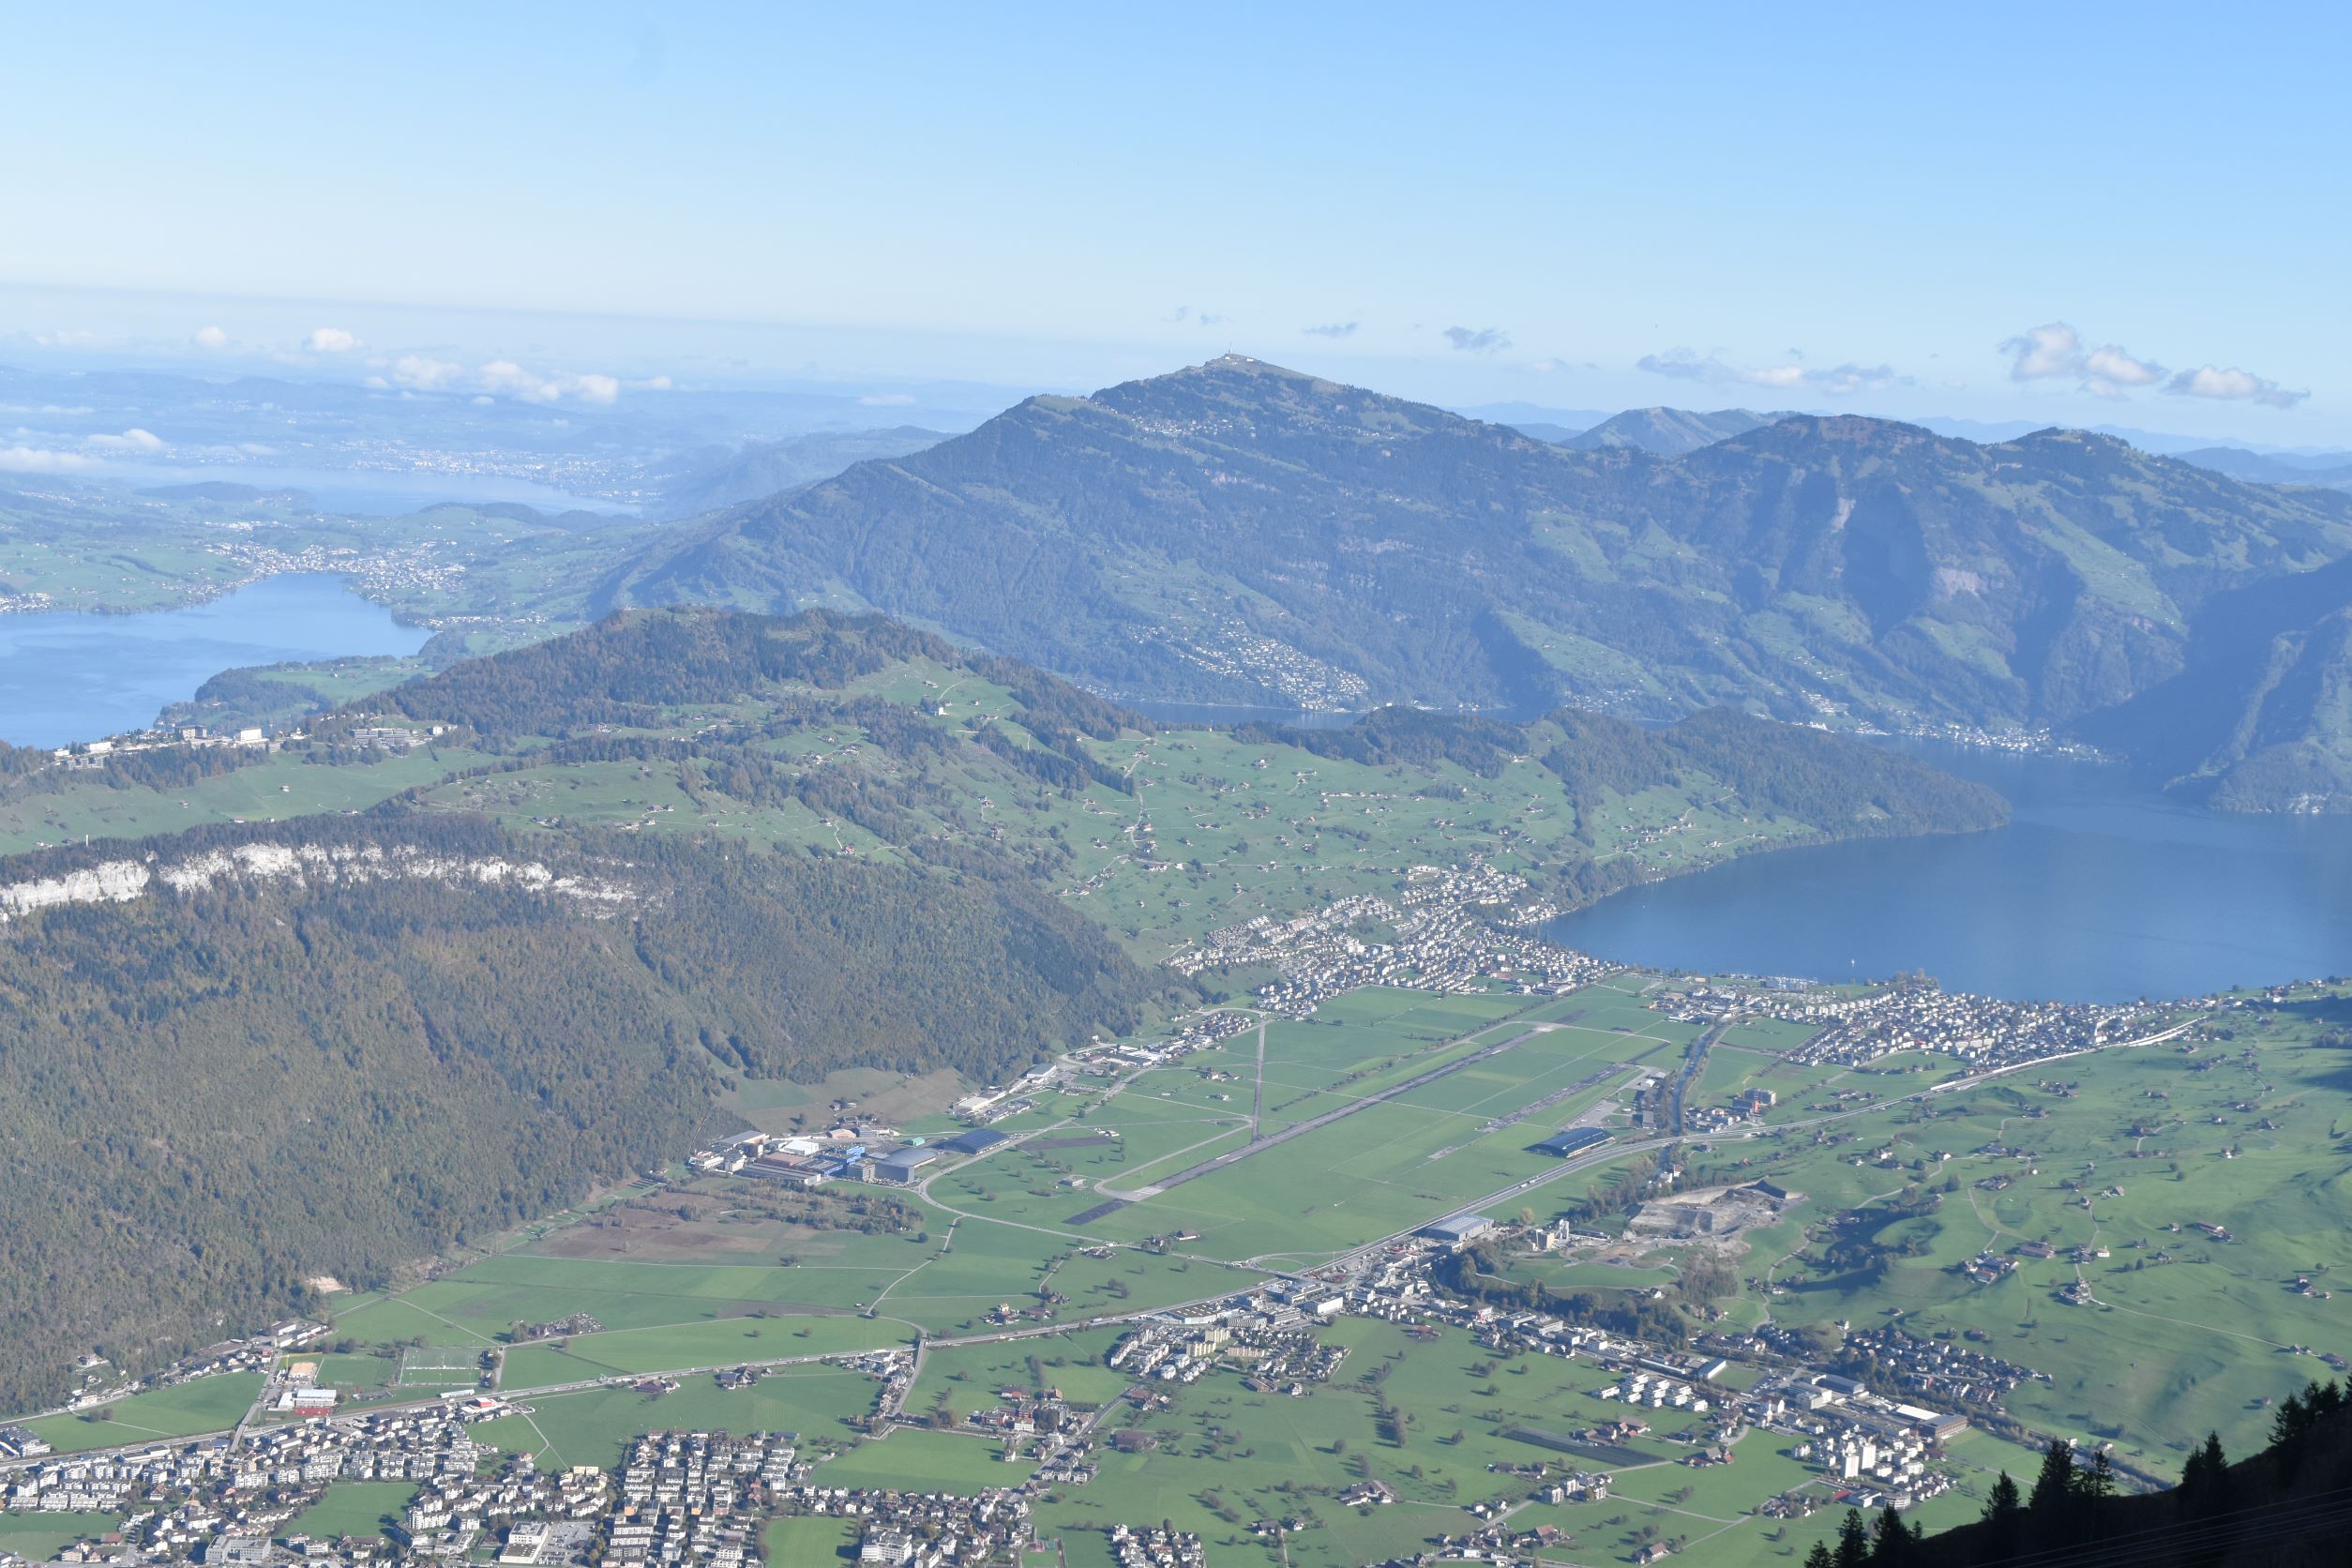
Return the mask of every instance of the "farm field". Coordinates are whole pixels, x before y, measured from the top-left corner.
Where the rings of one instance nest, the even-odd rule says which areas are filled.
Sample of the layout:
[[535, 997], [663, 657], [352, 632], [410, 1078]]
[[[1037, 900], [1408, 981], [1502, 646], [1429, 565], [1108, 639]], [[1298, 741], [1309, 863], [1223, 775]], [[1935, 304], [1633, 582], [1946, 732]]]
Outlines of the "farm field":
[[786, 1565], [822, 1565], [854, 1560], [860, 1530], [858, 1521], [826, 1517], [777, 1517], [768, 1522], [761, 1537], [766, 1560], [782, 1568]]
[[507, 1352], [502, 1390], [522, 1391], [620, 1375], [635, 1376], [690, 1367], [720, 1367], [750, 1362], [837, 1354], [909, 1343], [912, 1335], [904, 1322], [830, 1315], [759, 1319], [746, 1318], [576, 1335], [564, 1340], [519, 1346]]
[[36, 1560], [49, 1560], [62, 1547], [76, 1541], [114, 1530], [120, 1522], [113, 1515], [91, 1513], [11, 1512], [0, 1515], [0, 1553], [13, 1553]]
[[776, 1369], [747, 1389], [723, 1390], [707, 1375], [682, 1380], [679, 1389], [661, 1395], [644, 1395], [626, 1386], [518, 1396], [530, 1414], [499, 1416], [474, 1428], [476, 1439], [508, 1452], [531, 1452], [543, 1468], [555, 1464], [609, 1466], [617, 1462], [627, 1441], [647, 1431], [671, 1429], [794, 1432], [807, 1449], [851, 1440], [846, 1420], [872, 1410], [880, 1385], [873, 1378], [843, 1367], [821, 1364]]
[[996, 1404], [1000, 1388], [1055, 1388], [1073, 1404], [1095, 1406], [1115, 1398], [1133, 1380], [1104, 1364], [1104, 1358], [1124, 1332], [1117, 1328], [1077, 1332], [1052, 1339], [937, 1348], [927, 1351], [920, 1376], [909, 1392], [905, 1406], [910, 1412], [927, 1413], [944, 1402], [959, 1421], [973, 1410]]
[[[242, 1418], [260, 1392], [263, 1380], [259, 1373], [233, 1373], [195, 1380], [171, 1387], [132, 1395], [94, 1411], [38, 1419], [23, 1424], [60, 1452], [137, 1443], [230, 1427]], [[99, 1414], [105, 1419], [85, 1419]]]
[[385, 1522], [397, 1520], [419, 1489], [410, 1482], [365, 1482], [339, 1481], [329, 1485], [319, 1500], [289, 1525], [289, 1531], [330, 1540], [347, 1535], [368, 1536], [382, 1535]]
[[[1053, 1496], [1041, 1512], [1041, 1525], [1070, 1532], [1100, 1530], [1112, 1520], [1168, 1517], [1204, 1535], [1214, 1560], [1282, 1561], [1274, 1547], [1240, 1529], [1255, 1517], [1302, 1515], [1309, 1525], [1283, 1545], [1290, 1562], [1345, 1565], [1411, 1554], [1435, 1531], [1456, 1529], [1469, 1502], [1525, 1497], [1533, 1484], [1494, 1472], [1489, 1466], [1578, 1462], [1505, 1435], [1518, 1425], [1562, 1432], [1608, 1419], [1613, 1407], [1591, 1396], [1604, 1376], [1591, 1362], [1486, 1351], [1458, 1331], [1418, 1342], [1392, 1325], [1349, 1319], [1325, 1336], [1351, 1349], [1337, 1380], [1300, 1399], [1249, 1394], [1233, 1376], [1215, 1377], [1187, 1392], [1177, 1410], [1113, 1420], [1153, 1440], [1148, 1453], [1101, 1455], [1102, 1474], [1090, 1487]], [[1659, 1436], [1630, 1440], [1634, 1458], [1606, 1464], [1618, 1485], [1606, 1502], [1532, 1506], [1522, 1521], [1554, 1523], [1576, 1538], [1560, 1560], [1627, 1560], [1648, 1540], [1679, 1537], [1708, 1549], [1699, 1561], [1763, 1564], [1786, 1560], [1833, 1531], [1838, 1515], [1815, 1469], [1783, 1450], [1788, 1440], [1759, 1431], [1741, 1440], [1735, 1465], [1697, 1470], [1678, 1462], [1695, 1450], [1665, 1427]], [[1971, 1475], [2031, 1465], [2032, 1455], [1976, 1433], [1955, 1446]], [[1810, 1489], [1826, 1507], [1810, 1519], [1782, 1522], [1756, 1516], [1756, 1506], [1776, 1492]], [[1333, 1500], [1345, 1487], [1371, 1478], [1395, 1488], [1396, 1504], [1343, 1509]], [[1928, 1504], [1918, 1515], [1938, 1526], [1973, 1516], [1979, 1505], [1972, 1487]]]
[[490, 761], [486, 756], [464, 751], [422, 748], [378, 761], [320, 767], [294, 754], [282, 754], [224, 773], [170, 788], [113, 787], [102, 779], [74, 780], [53, 792], [0, 792], [0, 855], [82, 839], [137, 838], [212, 822], [264, 822], [362, 811], [402, 791], [435, 780], [454, 769]]
[[1034, 1467], [1028, 1461], [1006, 1462], [1001, 1444], [988, 1437], [901, 1428], [882, 1439], [863, 1442], [823, 1467], [825, 1485], [848, 1487], [936, 1489], [968, 1493], [982, 1487], [1017, 1485], [1026, 1480]]
[[[2152, 1470], [2177, 1472], [2184, 1444], [2210, 1429], [2235, 1449], [2256, 1445], [2269, 1420], [2263, 1405], [2329, 1371], [2307, 1354], [2352, 1344], [2352, 1301], [2335, 1302], [2329, 1286], [2352, 1261], [2339, 1216], [2349, 1159], [2340, 1152], [2342, 1052], [2314, 1041], [2317, 1027], [2287, 1027], [2261, 1040], [2105, 1052], [1847, 1123], [1821, 1144], [1792, 1148], [1740, 1143], [1738, 1177], [1764, 1175], [1807, 1195], [1784, 1226], [1751, 1238], [1773, 1287], [1760, 1304], [1781, 1324], [1897, 1321], [1915, 1337], [1950, 1333], [2050, 1375], [2012, 1394], [2007, 1407], [2039, 1427], [2080, 1439], [2108, 1439]], [[1858, 1217], [1836, 1229], [1873, 1260], [1862, 1269], [1823, 1266], [1831, 1219], [1847, 1210]], [[2005, 1279], [1978, 1285], [1958, 1265], [1983, 1249], [2016, 1265]], [[2096, 1304], [2067, 1305], [2059, 1292], [2080, 1281]], [[1932, 1213], [1904, 1213], [1924, 1199]]]

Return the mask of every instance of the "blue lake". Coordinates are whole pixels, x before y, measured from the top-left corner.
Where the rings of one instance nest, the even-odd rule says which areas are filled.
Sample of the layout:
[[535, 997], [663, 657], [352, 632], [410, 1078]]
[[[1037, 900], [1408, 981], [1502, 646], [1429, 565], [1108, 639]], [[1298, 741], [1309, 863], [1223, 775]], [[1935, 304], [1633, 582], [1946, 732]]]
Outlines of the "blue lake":
[[1553, 940], [1605, 957], [1659, 967], [1838, 979], [1922, 969], [1951, 988], [2012, 998], [2104, 1001], [2196, 995], [2230, 988], [2352, 972], [2352, 817], [2227, 817], [2182, 807], [2120, 767], [1922, 746], [1928, 761], [1998, 789], [2013, 803], [2012, 824], [1982, 835], [1845, 843], [1779, 852], [1618, 894], [1550, 924]]
[[352, 593], [339, 576], [300, 575], [271, 578], [201, 606], [135, 614], [66, 612], [0, 615], [0, 740], [15, 745], [51, 746], [143, 728], [167, 704], [189, 699], [210, 676], [238, 667], [364, 656], [406, 656], [421, 648], [430, 633], [396, 623], [389, 611]]

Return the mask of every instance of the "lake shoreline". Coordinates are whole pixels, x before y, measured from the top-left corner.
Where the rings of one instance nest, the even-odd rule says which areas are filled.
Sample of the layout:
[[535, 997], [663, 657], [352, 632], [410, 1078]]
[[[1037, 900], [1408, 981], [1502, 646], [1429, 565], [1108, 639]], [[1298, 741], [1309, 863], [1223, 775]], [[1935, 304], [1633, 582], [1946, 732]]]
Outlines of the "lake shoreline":
[[2011, 822], [1981, 833], [1869, 837], [1793, 846], [1615, 890], [1546, 924], [1546, 939], [1602, 957], [1648, 968], [1833, 980], [1923, 970], [1950, 988], [2018, 1001], [2122, 1002], [2142, 997], [2195, 997], [2309, 979], [2352, 969], [2352, 817], [2216, 813], [2182, 802], [2127, 767], [2042, 759], [1954, 757], [1938, 746], [1927, 759], [2001, 792], [2013, 804]]
[[0, 616], [0, 738], [12, 745], [52, 748], [138, 732], [152, 727], [170, 706], [191, 700], [206, 682], [231, 671], [358, 657], [413, 656], [433, 634], [361, 594], [344, 573], [267, 572], [229, 591], [154, 611], [58, 610]]

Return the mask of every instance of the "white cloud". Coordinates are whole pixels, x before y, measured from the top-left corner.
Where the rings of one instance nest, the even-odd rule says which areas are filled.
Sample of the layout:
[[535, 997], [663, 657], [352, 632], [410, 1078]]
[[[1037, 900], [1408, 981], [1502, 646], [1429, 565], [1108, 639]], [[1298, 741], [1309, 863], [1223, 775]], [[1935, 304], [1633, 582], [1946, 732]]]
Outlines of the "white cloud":
[[2286, 390], [2278, 383], [2235, 368], [2223, 369], [2209, 364], [2176, 374], [2165, 388], [2168, 393], [2216, 400], [2250, 401], [2276, 408], [2290, 408], [2308, 398], [2309, 392]]
[[2091, 351], [2086, 363], [2094, 380], [2120, 387], [2150, 385], [2164, 378], [2163, 367], [2132, 356], [2118, 347], [2110, 345]]
[[2012, 354], [2011, 377], [2019, 381], [2058, 378], [2080, 379], [2086, 372], [2080, 337], [2074, 328], [2063, 323], [2054, 323], [2032, 328], [2001, 343], [2001, 351]]
[[2073, 325], [2055, 321], [2004, 341], [1999, 348], [2012, 358], [2010, 372], [2013, 381], [2072, 380], [2084, 390], [2103, 398], [2121, 399], [2133, 389], [2160, 385], [2170, 394], [2223, 400], [2249, 401], [2271, 407], [2289, 408], [2303, 400], [2309, 393], [2289, 390], [2271, 380], [2237, 369], [2209, 364], [2171, 375], [2162, 364], [2133, 354], [2115, 343], [2090, 348]]
[[1308, 325], [1302, 328], [1303, 334], [1336, 339], [1350, 337], [1359, 330], [1360, 323], [1353, 320]]
[[1504, 330], [1495, 327], [1474, 329], [1456, 325], [1443, 329], [1442, 335], [1455, 351], [1485, 354], [1499, 352], [1511, 347], [1511, 339]]
[[88, 470], [96, 466], [95, 460], [83, 455], [19, 445], [0, 447], [0, 471], [26, 473], [69, 473]]
[[217, 351], [226, 348], [231, 340], [224, 329], [216, 324], [209, 324], [198, 329], [191, 337], [191, 340], [196, 346], [211, 351]]
[[670, 375], [662, 374], [637, 381], [629, 384], [634, 389], [663, 391], [673, 389], [674, 384]]
[[1670, 379], [1711, 380], [1727, 379], [1732, 372], [1714, 355], [1700, 356], [1689, 349], [1677, 348], [1661, 354], [1645, 354], [1636, 363], [1636, 369]]
[[551, 400], [560, 396], [560, 390], [548, 381], [530, 372], [515, 362], [502, 359], [483, 364], [475, 373], [481, 384], [494, 392], [505, 392], [532, 400]]
[[128, 452], [153, 452], [161, 450], [165, 445], [160, 439], [146, 430], [132, 427], [120, 434], [93, 434], [85, 438], [84, 444], [90, 447], [105, 451]]
[[2055, 322], [2032, 328], [1999, 344], [2001, 351], [2011, 355], [2010, 376], [2013, 381], [2071, 380], [2083, 389], [2103, 398], [2121, 398], [2131, 389], [2155, 384], [2166, 374], [2164, 366], [2133, 354], [2116, 343], [2088, 348], [2078, 331], [2067, 323]]
[[311, 330], [304, 344], [310, 353], [338, 354], [350, 352], [359, 347], [359, 340], [354, 334], [343, 328], [324, 326]]
[[1792, 363], [1743, 369], [1729, 365], [1715, 354], [1701, 355], [1684, 347], [1641, 357], [1636, 367], [1647, 372], [1668, 378], [1715, 384], [1754, 386], [1782, 392], [1804, 392], [1841, 397], [1883, 387], [1911, 384], [1911, 379], [1884, 364], [1866, 366], [1848, 362], [1827, 368]]
[[388, 369], [388, 381], [393, 384], [416, 390], [439, 390], [454, 384], [465, 374], [463, 365], [421, 354], [406, 354], [394, 360]]
[[531, 402], [553, 403], [567, 396], [591, 404], [611, 404], [616, 400], [622, 385], [616, 377], [593, 373], [549, 376], [529, 369], [511, 360], [500, 359], [480, 366], [475, 379], [488, 391], [506, 394]]
[[869, 394], [858, 398], [859, 406], [875, 407], [893, 407], [912, 406], [916, 400], [912, 395], [899, 393]]
[[1899, 375], [1888, 365], [1863, 366], [1847, 363], [1824, 369], [1792, 364], [1739, 371], [1736, 378], [1741, 384], [1783, 391], [1808, 391], [1841, 397], [1890, 385], [1907, 384], [1910, 378]]

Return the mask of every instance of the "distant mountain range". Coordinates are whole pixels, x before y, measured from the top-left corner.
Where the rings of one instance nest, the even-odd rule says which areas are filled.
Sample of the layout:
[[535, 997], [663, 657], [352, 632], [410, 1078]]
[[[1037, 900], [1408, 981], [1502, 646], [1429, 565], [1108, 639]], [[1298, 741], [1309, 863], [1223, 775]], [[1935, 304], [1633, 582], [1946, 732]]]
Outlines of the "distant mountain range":
[[1660, 407], [1626, 411], [1556, 444], [1580, 450], [1631, 447], [1660, 455], [1679, 456], [1794, 415], [1788, 413], [1762, 414], [1741, 408], [1704, 413]]
[[[1658, 407], [1625, 411], [1582, 427], [1531, 418], [1493, 418], [1534, 438], [1576, 449], [1629, 446], [1673, 457], [1794, 415], [1792, 411], [1764, 414], [1743, 409], [1707, 412]], [[2118, 438], [2145, 451], [2167, 456], [2251, 482], [2352, 488], [2352, 451], [2303, 452], [2264, 451], [2213, 444], [2195, 437], [2161, 434], [2125, 427], [2096, 426], [2090, 431]], [[1916, 423], [1937, 434], [1985, 445], [2013, 441], [2044, 428], [2026, 421], [1994, 423], [1945, 417], [1925, 417]]]
[[2237, 447], [2204, 447], [2178, 453], [2179, 459], [2249, 482], [2295, 485], [2314, 485], [2352, 490], [2352, 451], [2309, 455], [2258, 453]]
[[769, 610], [817, 604], [884, 611], [1125, 697], [1347, 709], [1388, 702], [1532, 710], [1562, 702], [1652, 719], [1726, 702], [1787, 719], [1894, 728], [1988, 727], [2079, 732], [2164, 764], [2179, 787], [2244, 808], [2352, 808], [2352, 661], [2343, 648], [2348, 594], [2333, 567], [2352, 551], [2352, 495], [2252, 484], [2091, 433], [2048, 430], [1985, 446], [1886, 420], [1794, 415], [1672, 456], [1624, 444], [1576, 451], [1436, 409], [1230, 356], [1083, 398], [1034, 397], [964, 435], [670, 534], [610, 576], [595, 605], [698, 601]]
[[654, 510], [663, 517], [681, 518], [769, 497], [840, 473], [854, 461], [907, 456], [947, 438], [944, 433], [908, 425], [895, 428], [820, 432], [781, 440], [753, 443], [716, 456], [705, 454], [658, 481], [659, 504]]

